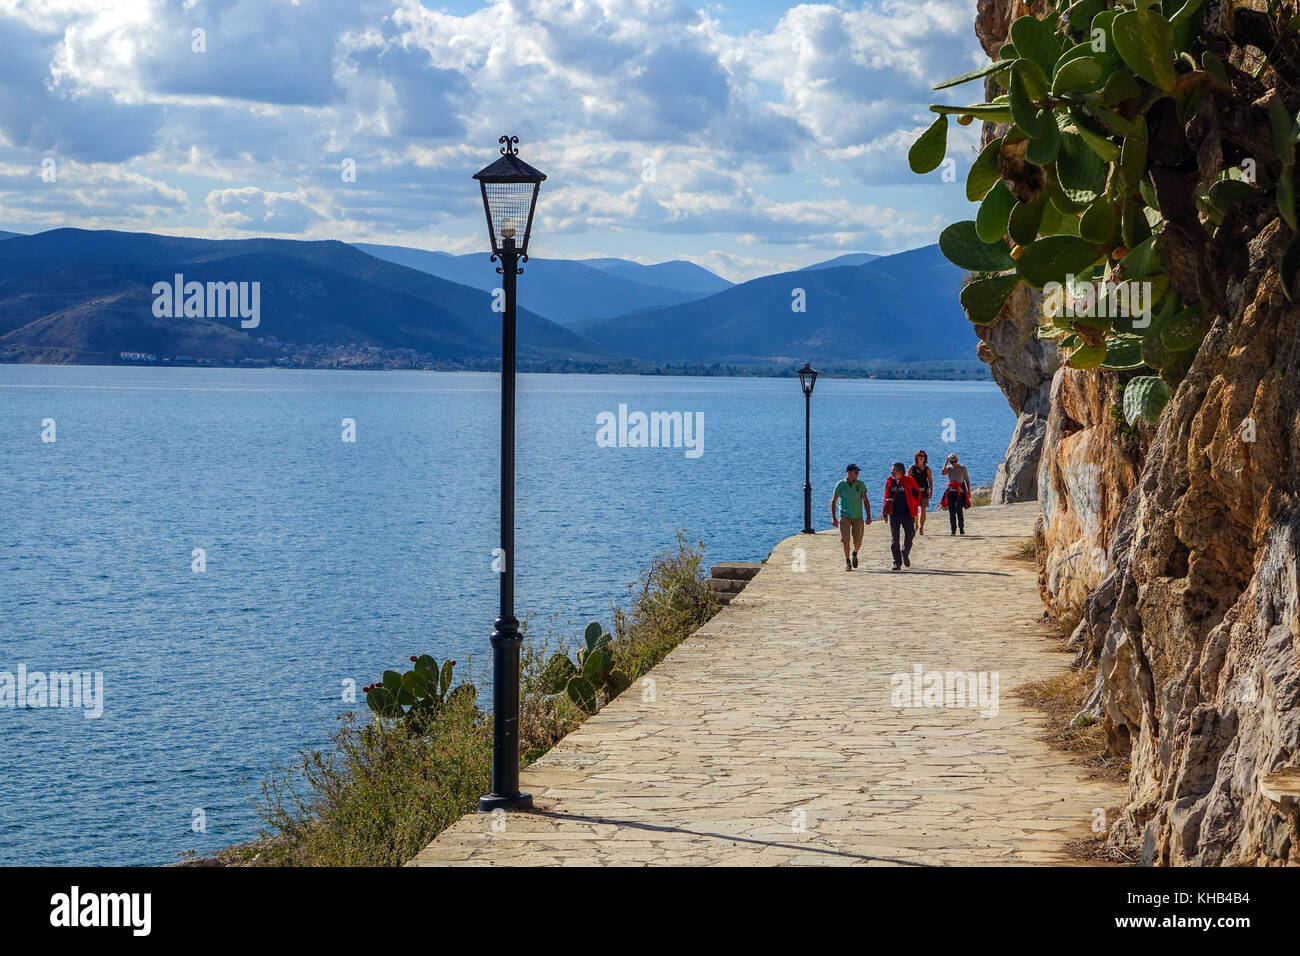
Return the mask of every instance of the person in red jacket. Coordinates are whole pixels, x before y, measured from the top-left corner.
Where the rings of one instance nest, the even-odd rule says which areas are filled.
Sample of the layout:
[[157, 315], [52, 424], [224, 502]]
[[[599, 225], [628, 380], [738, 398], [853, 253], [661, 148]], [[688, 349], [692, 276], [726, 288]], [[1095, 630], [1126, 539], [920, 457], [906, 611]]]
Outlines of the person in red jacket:
[[[895, 462], [892, 467], [892, 473], [885, 486], [884, 499], [891, 531], [891, 548], [894, 561], [893, 570], [898, 570], [903, 566], [910, 566], [910, 552], [915, 534], [916, 520], [922, 494], [920, 487], [916, 480], [907, 474], [903, 462]], [[903, 544], [900, 548], [900, 529], [904, 532]]]

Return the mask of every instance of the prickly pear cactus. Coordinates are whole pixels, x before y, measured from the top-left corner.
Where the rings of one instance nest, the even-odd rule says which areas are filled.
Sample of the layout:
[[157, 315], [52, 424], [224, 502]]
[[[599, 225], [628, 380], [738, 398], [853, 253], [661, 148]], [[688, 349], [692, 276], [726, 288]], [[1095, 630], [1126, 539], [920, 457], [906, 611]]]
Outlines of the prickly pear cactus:
[[602, 699], [608, 701], [628, 687], [631, 683], [624, 673], [614, 666], [611, 635], [603, 630], [599, 622], [590, 622], [584, 632], [584, 646], [577, 651], [577, 665], [564, 654], [555, 654], [542, 672], [541, 685], [544, 693], [553, 694], [565, 693], [584, 713], [592, 714], [598, 709]]
[[440, 667], [437, 660], [427, 654], [409, 658], [415, 667], [405, 672], [385, 670], [381, 681], [365, 687], [367, 705], [377, 716], [388, 719], [422, 720], [434, 715], [450, 701], [463, 702], [473, 705], [478, 691], [471, 685], [464, 683], [452, 689], [455, 661], [447, 660]]
[[[1226, 312], [1221, 269], [1239, 257], [1260, 209], [1270, 208], [1296, 232], [1295, 171], [1300, 95], [1295, 84], [1300, 22], [1291, 3], [1269, 3], [1266, 12], [1217, 3], [1210, 23], [1200, 0], [1062, 0], [1045, 16], [1024, 15], [1015, 20], [997, 61], [937, 84], [938, 91], [988, 77], [998, 88], [990, 103], [930, 106], [937, 118], [910, 149], [909, 164], [915, 173], [931, 173], [945, 160], [949, 115], [965, 126], [975, 118], [998, 125], [968, 172], [965, 195], [979, 205], [974, 219], [952, 224], [940, 234], [939, 247], [950, 261], [973, 274], [960, 299], [972, 323], [992, 323], [1020, 283], [1045, 290], [1044, 320], [1038, 336], [1057, 340], [1072, 367], [1149, 371], [1130, 380], [1123, 405], [1131, 423], [1137, 415], [1154, 424], [1189, 368], [1212, 321]], [[1300, 240], [1293, 236], [1279, 262], [1283, 293], [1290, 299], [1300, 265]], [[1242, 57], [1248, 47], [1265, 51], [1263, 61]]]

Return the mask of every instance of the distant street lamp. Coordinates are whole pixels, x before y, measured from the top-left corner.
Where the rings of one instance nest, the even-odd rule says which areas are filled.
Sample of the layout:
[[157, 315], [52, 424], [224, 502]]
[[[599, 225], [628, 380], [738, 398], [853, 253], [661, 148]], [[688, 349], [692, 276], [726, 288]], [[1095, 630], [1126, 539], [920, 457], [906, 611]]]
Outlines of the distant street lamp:
[[798, 372], [801, 388], [805, 397], [805, 475], [804, 499], [805, 525], [802, 533], [809, 534], [814, 534], [815, 530], [812, 526], [812, 489], [810, 481], [810, 402], [818, 372], [807, 362]]
[[527, 261], [527, 251], [540, 184], [547, 176], [517, 157], [517, 136], [501, 136], [501, 157], [472, 177], [480, 183], [492, 251], [491, 261], [501, 261], [496, 271], [503, 276], [504, 306], [502, 325], [500, 520], [501, 573], [499, 615], [490, 639], [493, 650], [493, 715], [494, 719], [492, 793], [479, 798], [479, 810], [484, 813], [499, 809], [529, 809], [532, 805], [531, 795], [519, 791], [520, 630], [514, 611], [514, 461], [516, 344], [516, 277], [523, 272], [518, 263]]

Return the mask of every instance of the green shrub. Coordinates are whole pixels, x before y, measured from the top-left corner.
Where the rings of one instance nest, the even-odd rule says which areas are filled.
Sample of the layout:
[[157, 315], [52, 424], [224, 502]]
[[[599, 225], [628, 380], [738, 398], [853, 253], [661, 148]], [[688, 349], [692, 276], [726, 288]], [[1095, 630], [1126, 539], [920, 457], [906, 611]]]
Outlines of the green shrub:
[[[478, 797], [491, 790], [492, 718], [479, 707], [473, 682], [451, 688], [453, 660], [440, 665], [428, 656], [414, 658], [411, 672], [386, 671], [383, 680], [367, 687], [372, 720], [346, 714], [328, 749], [304, 751], [292, 767], [278, 769], [262, 784], [257, 809], [267, 827], [255, 843], [229, 849], [222, 854], [228, 862], [264, 865], [395, 866], [410, 860], [442, 830], [476, 808]], [[702, 571], [703, 547], [679, 532], [677, 548], [657, 555], [635, 586], [629, 611], [615, 610], [614, 635], [588, 629], [580, 649], [580, 661], [600, 683], [603, 703], [641, 676], [716, 612], [718, 605]], [[520, 747], [522, 764], [533, 762], [579, 725], [589, 712], [557, 688], [552, 664], [558, 654], [567, 660], [576, 642], [561, 636], [553, 618], [540, 636], [524, 622], [521, 655]]]
[[685, 533], [679, 531], [676, 548], [657, 555], [639, 581], [631, 587], [636, 594], [629, 613], [616, 608], [614, 612], [614, 639], [611, 645], [619, 665], [633, 682], [657, 664], [675, 647], [712, 617], [720, 607], [703, 567], [703, 543], [692, 544]]
[[397, 866], [412, 858], [442, 830], [476, 807], [478, 797], [491, 790], [491, 728], [469, 699], [455, 700], [424, 723], [376, 718], [365, 722], [348, 715], [334, 735], [329, 750], [303, 752], [296, 767], [278, 771], [263, 784], [258, 812], [271, 830], [263, 835], [260, 863], [266, 865], [355, 866]]

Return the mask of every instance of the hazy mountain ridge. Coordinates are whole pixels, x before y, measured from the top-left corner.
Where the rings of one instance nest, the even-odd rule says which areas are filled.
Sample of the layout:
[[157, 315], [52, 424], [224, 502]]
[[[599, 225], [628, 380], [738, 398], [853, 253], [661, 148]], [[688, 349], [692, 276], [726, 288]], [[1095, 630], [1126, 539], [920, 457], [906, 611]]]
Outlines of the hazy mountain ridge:
[[[713, 285], [712, 292], [731, 284], [692, 264], [680, 263], [699, 271], [696, 275], [672, 262], [648, 267], [623, 260], [597, 260], [607, 265], [596, 266], [582, 260], [533, 258], [524, 265], [526, 280], [520, 283], [520, 303], [559, 324], [568, 325], [574, 321], [687, 302], [709, 293], [698, 288]], [[398, 246], [358, 243], [354, 246], [369, 255], [429, 273], [440, 278], [489, 292], [500, 287], [500, 278], [488, 253], [457, 255]], [[697, 288], [683, 288], [693, 283]]]
[[[286, 344], [300, 347], [410, 349], [434, 361], [489, 360], [499, 356], [500, 318], [488, 293], [372, 257], [343, 242], [266, 239], [216, 240], [167, 237], [150, 234], [63, 229], [5, 240], [0, 247], [0, 358], [10, 361], [113, 361], [121, 351], [189, 355], [223, 361], [264, 360], [284, 353]], [[171, 282], [179, 272], [186, 282], [257, 281], [260, 285], [260, 320], [256, 328], [242, 329], [239, 318], [157, 318], [153, 313], [155, 282]], [[519, 309], [520, 358], [540, 360], [565, 358], [602, 362], [614, 358], [590, 342], [527, 309]], [[217, 354], [172, 351], [186, 343], [194, 345], [223, 343]], [[233, 340], [219, 330], [236, 332]]]
[[702, 295], [708, 295], [731, 287], [733, 283], [694, 263], [684, 260], [674, 260], [648, 265], [620, 259], [599, 258], [593, 259], [574, 260], [582, 264], [643, 283]]
[[690, 303], [604, 319], [575, 322], [572, 327], [605, 347], [646, 361], [741, 362], [913, 362], [974, 359], [977, 338], [957, 299], [964, 274], [941, 256], [936, 245], [874, 259], [861, 266], [836, 266], [764, 276]]
[[870, 253], [849, 253], [803, 267], [800, 271], [810, 271], [848, 265], [863, 265], [875, 260], [882, 258], [882, 256]]
[[[405, 248], [263, 238], [216, 240], [106, 231], [61, 229], [0, 240], [0, 361], [98, 364], [130, 360], [362, 367], [491, 367], [500, 357], [500, 314], [491, 308], [500, 278], [487, 254], [459, 256]], [[835, 260], [734, 285], [691, 263], [677, 261], [648, 266], [617, 259], [530, 261], [520, 282], [519, 355], [521, 367], [561, 370], [647, 371], [677, 369], [692, 374], [783, 372], [805, 361], [862, 373], [968, 377], [977, 371], [974, 334], [957, 301], [962, 275], [931, 246], [882, 258], [850, 253], [864, 265], [833, 265]], [[258, 282], [259, 314], [245, 326], [237, 314], [221, 317], [155, 315], [155, 283], [172, 284], [179, 273], [185, 283]], [[539, 313], [538, 300], [560, 302], [561, 294], [602, 314], [560, 325]], [[606, 311], [648, 294], [660, 303], [617, 315]], [[626, 275], [653, 276], [696, 290], [654, 288]], [[461, 273], [483, 288], [435, 276], [433, 267]]]

